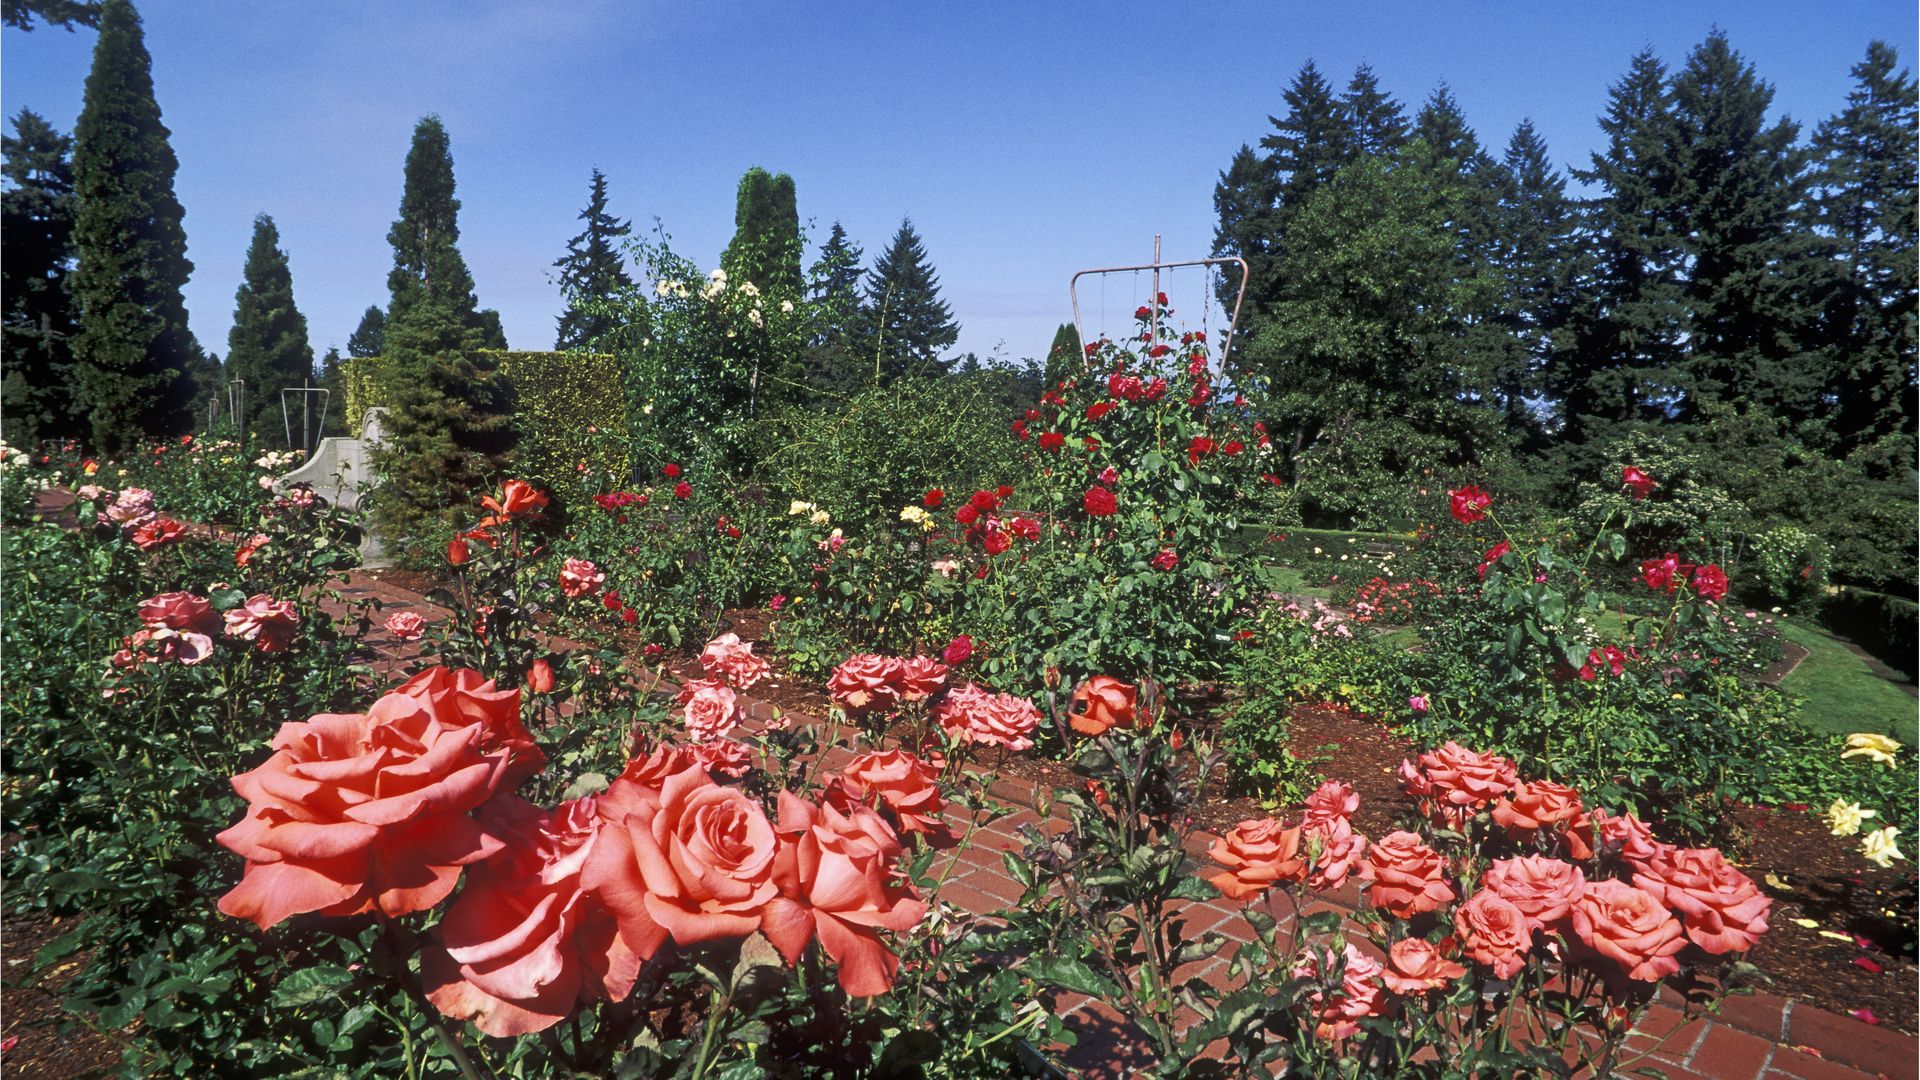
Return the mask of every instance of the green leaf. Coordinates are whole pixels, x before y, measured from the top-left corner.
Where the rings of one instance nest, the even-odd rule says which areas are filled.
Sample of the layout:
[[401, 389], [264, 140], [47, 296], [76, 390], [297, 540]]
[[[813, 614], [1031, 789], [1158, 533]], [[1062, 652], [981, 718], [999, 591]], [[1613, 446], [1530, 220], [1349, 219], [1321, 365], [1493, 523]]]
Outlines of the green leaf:
[[1111, 1001], [1120, 997], [1120, 988], [1108, 976], [1098, 971], [1081, 959], [1062, 955], [1029, 956], [1023, 968], [1027, 975], [1039, 982], [1086, 994], [1103, 1001]]
[[275, 987], [272, 997], [273, 1002], [277, 1007], [290, 1008], [306, 1005], [334, 996], [352, 980], [352, 974], [337, 965], [321, 964], [296, 970]]
[[1182, 878], [1171, 894], [1173, 898], [1197, 901], [1207, 901], [1217, 898], [1221, 893], [1206, 878], [1196, 875], [1191, 875]]

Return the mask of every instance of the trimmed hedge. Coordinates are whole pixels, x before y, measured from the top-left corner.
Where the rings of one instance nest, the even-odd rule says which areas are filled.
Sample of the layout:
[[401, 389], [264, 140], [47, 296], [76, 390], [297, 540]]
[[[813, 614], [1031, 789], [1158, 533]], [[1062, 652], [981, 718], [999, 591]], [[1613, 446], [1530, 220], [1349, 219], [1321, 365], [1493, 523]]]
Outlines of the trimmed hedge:
[[1916, 654], [1920, 647], [1916, 632], [1920, 619], [1920, 605], [1908, 599], [1862, 589], [1845, 587], [1828, 599], [1821, 611], [1821, 622], [1834, 633], [1846, 638], [1911, 680], [1920, 668]]
[[[499, 368], [512, 388], [514, 405], [513, 425], [517, 439], [513, 461], [517, 475], [563, 497], [577, 484], [577, 465], [584, 461], [592, 471], [611, 473], [619, 484], [630, 474], [626, 412], [620, 368], [612, 355], [594, 353], [498, 351]], [[376, 376], [383, 361], [380, 357], [348, 358], [341, 366], [345, 418], [349, 432], [357, 434], [367, 410], [384, 405]]]

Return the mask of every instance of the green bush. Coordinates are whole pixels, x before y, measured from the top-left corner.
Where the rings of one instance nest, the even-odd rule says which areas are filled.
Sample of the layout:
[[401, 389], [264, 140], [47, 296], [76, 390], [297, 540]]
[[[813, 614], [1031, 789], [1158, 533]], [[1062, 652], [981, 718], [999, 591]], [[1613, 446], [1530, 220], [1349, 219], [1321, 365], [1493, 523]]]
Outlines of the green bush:
[[1831, 597], [1821, 611], [1821, 622], [1834, 632], [1849, 639], [1872, 655], [1912, 679], [1917, 671], [1916, 655], [1920, 653], [1920, 640], [1916, 640], [1916, 626], [1920, 624], [1920, 605], [1911, 600], [1866, 590], [1843, 587]]
[[516, 436], [513, 467], [517, 476], [551, 492], [564, 490], [580, 465], [616, 478], [628, 477], [632, 465], [624, 440], [591, 439], [600, 432], [625, 432], [626, 414], [618, 364], [611, 355], [580, 352], [511, 352], [500, 352], [500, 369], [514, 390], [512, 423]]

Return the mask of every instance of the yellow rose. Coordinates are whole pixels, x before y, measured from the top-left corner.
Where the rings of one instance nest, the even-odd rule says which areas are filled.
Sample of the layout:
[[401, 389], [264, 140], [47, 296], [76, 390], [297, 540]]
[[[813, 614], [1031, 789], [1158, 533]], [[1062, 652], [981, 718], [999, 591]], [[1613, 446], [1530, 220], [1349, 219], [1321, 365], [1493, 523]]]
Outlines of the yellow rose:
[[1867, 834], [1862, 841], [1862, 854], [1868, 860], [1884, 868], [1889, 867], [1893, 859], [1906, 859], [1905, 855], [1897, 849], [1895, 838], [1900, 830], [1891, 825]]
[[1843, 799], [1836, 799], [1825, 814], [1833, 836], [1851, 836], [1858, 833], [1864, 820], [1876, 816], [1876, 811], [1864, 809], [1857, 803], [1848, 803]]
[[814, 504], [798, 500], [794, 500], [791, 504], [789, 513], [793, 516], [797, 516], [810, 513], [816, 508]]
[[1865, 757], [1872, 761], [1890, 766], [1895, 764], [1897, 752], [1902, 748], [1902, 744], [1884, 735], [1873, 733], [1855, 733], [1847, 737], [1845, 744], [1846, 748], [1841, 755], [1842, 759], [1859, 756]]

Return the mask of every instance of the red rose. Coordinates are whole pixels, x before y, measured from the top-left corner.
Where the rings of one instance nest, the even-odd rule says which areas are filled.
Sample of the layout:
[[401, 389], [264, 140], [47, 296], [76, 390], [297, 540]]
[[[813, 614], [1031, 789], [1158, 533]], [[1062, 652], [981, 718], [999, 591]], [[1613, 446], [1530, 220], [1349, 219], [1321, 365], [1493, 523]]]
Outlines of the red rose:
[[668, 478], [678, 478], [681, 474], [681, 469], [679, 465], [675, 463], [668, 463], [663, 466], [662, 471], [663, 475]]
[[1214, 441], [1208, 436], [1203, 435], [1194, 437], [1190, 442], [1187, 453], [1191, 464], [1196, 466], [1200, 458], [1213, 452], [1215, 448]]
[[683, 480], [677, 484], [673, 490], [674, 496], [678, 499], [684, 500], [690, 498], [692, 491], [690, 484]]
[[510, 479], [503, 484], [500, 500], [495, 500], [491, 495], [481, 498], [481, 505], [501, 518], [537, 514], [549, 504], [548, 497], [522, 480]]
[[1641, 575], [1643, 580], [1651, 589], [1671, 594], [1684, 579], [1691, 568], [1689, 564], [1682, 563], [1673, 552], [1657, 558], [1644, 560], [1641, 565]]
[[602, 828], [593, 797], [567, 802], [549, 812], [504, 793], [483, 805], [479, 815], [490, 831], [506, 840], [505, 850], [473, 868], [466, 886], [434, 930], [438, 943], [422, 952], [422, 972], [428, 999], [447, 1016], [471, 1021], [488, 1036], [510, 1037], [544, 1030], [596, 1000], [622, 1001], [631, 990], [642, 960], [653, 955], [663, 935], [630, 940], [607, 910], [582, 888], [582, 873]]
[[221, 911], [267, 928], [294, 914], [354, 915], [377, 908], [390, 917], [430, 909], [452, 892], [462, 867], [500, 851], [501, 841], [466, 815], [509, 785], [508, 748], [483, 749], [483, 729], [463, 722], [440, 704], [401, 692], [382, 697], [366, 714], [323, 714], [283, 725], [273, 741], [274, 755], [257, 768], [233, 778], [234, 789], [250, 804], [245, 818], [219, 835], [219, 843], [248, 860], [242, 881], [218, 901]]
[[529, 670], [527, 681], [529, 691], [535, 694], [546, 694], [552, 692], [555, 682], [555, 675], [551, 664], [546, 658], [539, 658], [534, 661]]
[[1094, 676], [1076, 688], [1072, 696], [1068, 716], [1071, 727], [1081, 734], [1096, 737], [1116, 728], [1131, 729], [1136, 719], [1138, 690], [1135, 686], [1103, 674]]
[[470, 554], [469, 547], [465, 539], [461, 537], [456, 537], [447, 544], [446, 555], [449, 564], [457, 567], [463, 565], [469, 560]]
[[1268, 818], [1243, 820], [1209, 847], [1209, 857], [1223, 868], [1223, 872], [1206, 876], [1227, 897], [1238, 900], [1258, 895], [1278, 882], [1301, 882], [1307, 875], [1307, 862], [1301, 855], [1302, 831], [1298, 828], [1285, 828], [1280, 821]]
[[1491, 496], [1476, 485], [1469, 485], [1460, 489], [1449, 491], [1451, 514], [1463, 524], [1473, 524], [1485, 518], [1485, 510], [1491, 505]]
[[1011, 541], [1007, 533], [998, 529], [987, 533], [983, 540], [983, 547], [988, 556], [996, 556], [1005, 552], [1011, 547]]
[[1577, 938], [1592, 950], [1618, 963], [1631, 980], [1657, 981], [1680, 970], [1675, 956], [1686, 944], [1682, 926], [1653, 894], [1622, 881], [1600, 880], [1588, 883], [1587, 888], [1571, 907], [1571, 922]]
[[779, 795], [780, 846], [774, 873], [781, 894], [769, 904], [763, 931], [789, 962], [796, 962], [808, 943], [817, 935], [825, 952], [838, 966], [838, 980], [847, 994], [857, 997], [876, 996], [891, 988], [899, 960], [880, 940], [879, 930], [901, 932], [912, 929], [923, 918], [927, 908], [900, 879], [897, 863], [902, 851], [897, 837], [877, 813], [857, 805], [848, 814], [809, 803], [784, 790]]
[[1156, 569], [1164, 572], [1173, 570], [1178, 562], [1178, 553], [1170, 548], [1163, 548], [1153, 556], [1149, 563]]
[[971, 656], [973, 652], [973, 641], [969, 635], [956, 635], [942, 651], [942, 658], [949, 667], [956, 667], [966, 662]]
[[1107, 517], [1115, 513], [1117, 508], [1115, 496], [1110, 490], [1102, 487], [1094, 487], [1085, 492], [1083, 501], [1086, 512], [1092, 517]]
[[942, 505], [945, 495], [944, 491], [936, 488], [926, 492], [923, 497], [923, 506], [928, 509], [937, 509]]
[[1634, 501], [1644, 501], [1658, 485], [1650, 476], [1636, 466], [1628, 465], [1623, 468], [1622, 483], [1631, 493]]
[[1488, 571], [1512, 550], [1511, 545], [1508, 541], [1503, 540], [1483, 553], [1482, 559], [1478, 567], [1477, 574], [1480, 579], [1484, 580]]
[[1747, 952], [1767, 930], [1771, 901], [1748, 877], [1728, 865], [1719, 849], [1667, 849], [1634, 870], [1633, 884], [1656, 898], [1684, 919], [1687, 937], [1709, 953]]
[[254, 642], [259, 651], [269, 653], [282, 651], [287, 648], [300, 624], [300, 618], [292, 602], [275, 601], [265, 593], [250, 597], [243, 606], [223, 613], [226, 636]]
[[971, 525], [978, 520], [979, 512], [973, 504], [969, 503], [961, 505], [955, 512], [955, 519], [957, 523], [964, 525]]
[[1398, 831], [1376, 840], [1359, 872], [1361, 878], [1372, 883], [1368, 893], [1368, 902], [1397, 918], [1406, 919], [1415, 915], [1435, 910], [1454, 899], [1457, 895], [1445, 876], [1445, 860], [1412, 832]]
[[1059, 450], [1063, 447], [1065, 440], [1064, 436], [1058, 432], [1046, 432], [1039, 437], [1038, 446], [1044, 451], [1054, 452]]
[[1695, 592], [1705, 601], [1718, 601], [1726, 596], [1728, 589], [1727, 575], [1715, 564], [1706, 564], [1695, 568], [1692, 575], [1691, 584]]

